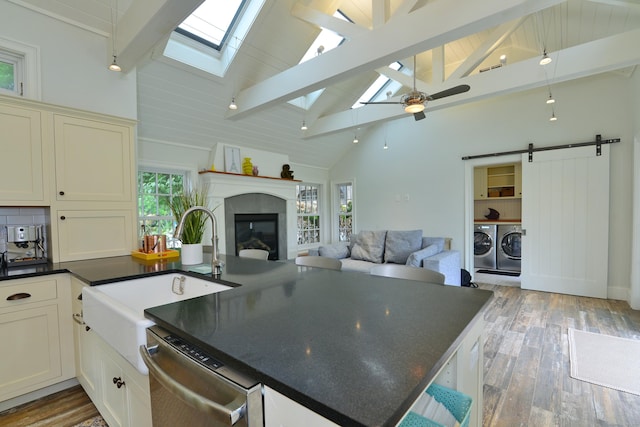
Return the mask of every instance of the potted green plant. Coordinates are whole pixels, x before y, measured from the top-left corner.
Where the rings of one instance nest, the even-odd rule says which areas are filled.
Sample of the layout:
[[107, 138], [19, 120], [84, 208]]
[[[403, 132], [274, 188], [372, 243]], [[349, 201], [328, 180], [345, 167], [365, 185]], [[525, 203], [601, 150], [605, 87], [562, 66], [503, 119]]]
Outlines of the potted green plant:
[[[202, 241], [206, 225], [207, 215], [201, 211], [194, 211], [185, 218], [183, 232], [181, 238], [181, 262], [184, 264], [201, 264], [203, 258]], [[173, 197], [171, 201], [171, 209], [176, 221], [178, 223], [186, 211], [190, 208], [196, 206], [202, 206], [207, 207], [206, 197], [208, 192], [206, 188], [197, 188], [195, 189], [185, 190], [180, 194]]]

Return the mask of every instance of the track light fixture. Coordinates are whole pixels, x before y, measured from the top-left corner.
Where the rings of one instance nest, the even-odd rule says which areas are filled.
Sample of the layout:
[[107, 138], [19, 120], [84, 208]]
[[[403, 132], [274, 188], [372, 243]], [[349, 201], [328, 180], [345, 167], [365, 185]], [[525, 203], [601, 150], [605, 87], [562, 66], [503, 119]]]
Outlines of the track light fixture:
[[539, 63], [541, 65], [546, 65], [552, 62], [552, 60], [548, 55], [545, 48], [543, 55]]
[[112, 36], [111, 34], [112, 42], [112, 51], [113, 61], [108, 67], [109, 71], [119, 72], [123, 69], [117, 64], [116, 39], [117, 33], [116, 19], [117, 21], [117, 11], [118, 9], [117, 0], [115, 0], [115, 12], [112, 5], [111, 12]]
[[357, 137], [357, 136], [354, 135], [353, 144], [357, 144], [359, 141]]
[[117, 63], [117, 56], [115, 55], [113, 55], [113, 61], [109, 66], [108, 68], [110, 71], [119, 72], [122, 70], [120, 66]]
[[235, 97], [232, 97], [231, 103], [229, 104], [228, 108], [231, 110], [236, 110], [238, 108], [235, 102]]
[[555, 112], [552, 112], [552, 114], [550, 118], [549, 117], [549, 121], [553, 122], [557, 121], [557, 116], [556, 118]]
[[303, 130], [304, 131], [308, 129], [308, 126], [307, 128], [306, 124], [304, 120], [302, 121], [301, 130]]
[[546, 100], [546, 104], [554, 104], [555, 102], [555, 100], [552, 95], [550, 91], [548, 99]]

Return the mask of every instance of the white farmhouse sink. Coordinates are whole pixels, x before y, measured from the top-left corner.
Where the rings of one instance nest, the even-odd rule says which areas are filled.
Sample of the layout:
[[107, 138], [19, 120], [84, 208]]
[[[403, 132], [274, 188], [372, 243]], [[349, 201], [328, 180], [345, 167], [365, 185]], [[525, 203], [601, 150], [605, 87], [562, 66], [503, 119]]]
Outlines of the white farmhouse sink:
[[[167, 274], [163, 275], [82, 288], [83, 302], [83, 317], [86, 324], [90, 327], [143, 374], [148, 374], [148, 370], [138, 353], [139, 346], [146, 343], [146, 329], [155, 323], [144, 317], [144, 309], [200, 296], [220, 292], [231, 287], [179, 274]], [[180, 282], [184, 285], [182, 294], [173, 293], [172, 286], [178, 290]]]

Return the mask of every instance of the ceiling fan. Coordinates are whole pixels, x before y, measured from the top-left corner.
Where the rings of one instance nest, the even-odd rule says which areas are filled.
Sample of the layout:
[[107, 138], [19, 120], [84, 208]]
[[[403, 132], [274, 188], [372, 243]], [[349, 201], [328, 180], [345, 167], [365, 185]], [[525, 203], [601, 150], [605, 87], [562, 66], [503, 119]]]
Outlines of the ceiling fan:
[[367, 102], [361, 102], [361, 104], [402, 104], [406, 112], [413, 113], [416, 121], [426, 118], [424, 112], [426, 102], [466, 92], [470, 90], [470, 85], [459, 85], [434, 94], [429, 95], [416, 89], [416, 56], [414, 56], [413, 89], [412, 91], [403, 95], [399, 101], [389, 102], [391, 101]]

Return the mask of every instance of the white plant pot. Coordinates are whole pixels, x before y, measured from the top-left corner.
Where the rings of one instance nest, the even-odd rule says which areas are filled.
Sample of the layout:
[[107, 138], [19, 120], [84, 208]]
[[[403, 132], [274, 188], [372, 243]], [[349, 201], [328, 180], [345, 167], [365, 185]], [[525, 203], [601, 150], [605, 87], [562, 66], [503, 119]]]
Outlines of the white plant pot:
[[200, 244], [181, 244], [181, 263], [184, 265], [192, 265], [199, 264], [203, 263], [203, 246], [200, 242]]

